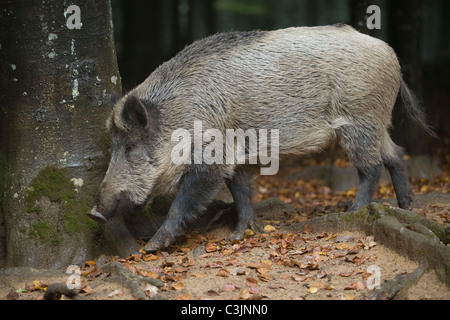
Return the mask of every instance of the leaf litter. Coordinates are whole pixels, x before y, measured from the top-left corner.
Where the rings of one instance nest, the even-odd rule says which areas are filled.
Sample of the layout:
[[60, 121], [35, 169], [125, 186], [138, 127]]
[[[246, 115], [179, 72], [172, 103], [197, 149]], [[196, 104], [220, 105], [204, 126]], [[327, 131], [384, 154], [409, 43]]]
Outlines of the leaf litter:
[[[398, 275], [410, 273], [417, 268], [417, 263], [404, 258], [375, 241], [373, 237], [358, 232], [328, 233], [315, 233], [311, 225], [306, 224], [303, 229], [293, 233], [286, 232], [282, 226], [304, 221], [314, 216], [347, 210], [356, 193], [356, 189], [334, 193], [319, 180], [303, 181], [289, 181], [270, 176], [256, 178], [256, 202], [275, 196], [297, 209], [289, 216], [272, 218], [265, 221], [262, 233], [256, 234], [251, 230], [246, 230], [243, 241], [229, 241], [210, 235], [188, 234], [185, 241], [171, 247], [165, 251], [150, 253], [141, 252], [122, 259], [114, 257], [102, 257], [106, 261], [116, 261], [125, 267], [131, 274], [162, 281], [164, 285], [161, 289], [149, 284], [141, 285], [147, 299], [159, 296], [168, 299], [236, 299], [240, 300], [263, 299], [327, 299], [350, 300], [367, 298], [372, 291], [369, 286], [374, 283], [374, 275], [368, 270], [374, 265], [380, 268], [381, 283]], [[81, 283], [79, 294], [87, 299], [135, 299], [128, 289], [107, 280], [112, 276], [98, 267], [96, 261], [86, 261], [81, 267]], [[55, 278], [50, 279], [40, 278], [23, 283], [20, 287], [10, 285], [10, 289], [2, 296], [11, 299], [41, 299], [47, 287]], [[431, 179], [411, 180], [415, 195], [435, 191], [448, 193], [450, 182], [447, 174]], [[418, 212], [425, 216], [433, 214], [433, 219], [441, 223], [450, 223], [450, 211], [447, 204], [434, 203]], [[385, 186], [380, 186], [375, 197], [386, 198], [394, 196], [392, 184]], [[57, 279], [64, 283], [68, 279], [66, 274]], [[439, 296], [421, 292], [424, 298]], [[346, 161], [337, 161], [337, 166], [346, 166]], [[435, 291], [449, 291], [444, 285]]]

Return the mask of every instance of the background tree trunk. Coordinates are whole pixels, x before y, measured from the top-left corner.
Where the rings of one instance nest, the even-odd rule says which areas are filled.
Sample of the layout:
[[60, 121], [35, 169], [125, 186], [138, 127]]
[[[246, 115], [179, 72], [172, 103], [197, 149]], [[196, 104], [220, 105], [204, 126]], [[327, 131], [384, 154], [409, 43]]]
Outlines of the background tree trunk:
[[[389, 2], [389, 43], [395, 50], [399, 58], [401, 64], [403, 76], [405, 81], [422, 104], [423, 102], [423, 80], [421, 54], [421, 39], [422, 33], [421, 10], [421, 0], [399, 0]], [[407, 148], [409, 154], [422, 154], [426, 153], [426, 141], [423, 130], [414, 123], [408, 120], [401, 106], [394, 108], [394, 123], [393, 134], [396, 143]]]
[[121, 95], [121, 81], [117, 65], [114, 46], [110, 0], [91, 1], [83, 0], [77, 1], [81, 14], [82, 29], [69, 29], [65, 22], [74, 12], [65, 13], [66, 8], [65, 1], [48, 1], [4, 0], [0, 11], [1, 65], [0, 127], [1, 133], [0, 148], [4, 174], [0, 174], [3, 198], [2, 211], [6, 233], [0, 240], [7, 257], [0, 258], [0, 265], [17, 266], [51, 267], [55, 268], [83, 261], [98, 251], [100, 228], [89, 220], [86, 216], [108, 164], [108, 136], [105, 130], [105, 121], [110, 109], [112, 96]]
[[371, 35], [371, 30], [367, 28], [367, 9], [372, 3], [372, 1], [368, 0], [351, 0], [350, 3], [351, 9], [350, 7], [351, 13], [351, 22], [352, 26], [360, 32], [366, 34]]

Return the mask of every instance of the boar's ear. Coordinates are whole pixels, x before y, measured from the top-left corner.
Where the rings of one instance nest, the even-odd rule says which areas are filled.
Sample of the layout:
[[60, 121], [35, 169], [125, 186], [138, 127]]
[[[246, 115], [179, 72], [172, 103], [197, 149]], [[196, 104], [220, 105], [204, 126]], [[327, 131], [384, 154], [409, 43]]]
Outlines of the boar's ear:
[[149, 124], [147, 111], [145, 106], [139, 98], [134, 95], [129, 95], [124, 104], [122, 112], [122, 119], [129, 127], [139, 129], [147, 129]]

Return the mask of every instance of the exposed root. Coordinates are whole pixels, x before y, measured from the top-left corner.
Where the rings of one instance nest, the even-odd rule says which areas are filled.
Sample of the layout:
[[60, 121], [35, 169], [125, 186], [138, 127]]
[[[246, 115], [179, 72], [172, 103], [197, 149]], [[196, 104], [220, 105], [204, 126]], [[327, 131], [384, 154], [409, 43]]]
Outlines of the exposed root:
[[68, 298], [76, 300], [85, 300], [85, 298], [81, 296], [79, 296], [77, 291], [72, 289], [69, 289], [66, 284], [60, 283], [54, 283], [49, 285], [46, 289], [44, 296], [44, 300], [60, 300], [60, 299], [63, 295]]
[[380, 288], [375, 290], [369, 297], [369, 299], [374, 300], [390, 300], [392, 299], [406, 297], [407, 291], [409, 288], [418, 282], [425, 272], [428, 265], [427, 260], [422, 260], [419, 265], [417, 269], [411, 273], [404, 275], [399, 275], [394, 278], [383, 283]]
[[[141, 283], [146, 283], [159, 288], [163, 287], [165, 284], [160, 280], [152, 278], [148, 278], [132, 273], [125, 267], [117, 261], [112, 261], [101, 267], [102, 271], [109, 273], [123, 285], [127, 287], [130, 291], [133, 296], [137, 299], [146, 299], [147, 297], [144, 291], [141, 287]], [[160, 296], [156, 296], [151, 299], [160, 299]]]

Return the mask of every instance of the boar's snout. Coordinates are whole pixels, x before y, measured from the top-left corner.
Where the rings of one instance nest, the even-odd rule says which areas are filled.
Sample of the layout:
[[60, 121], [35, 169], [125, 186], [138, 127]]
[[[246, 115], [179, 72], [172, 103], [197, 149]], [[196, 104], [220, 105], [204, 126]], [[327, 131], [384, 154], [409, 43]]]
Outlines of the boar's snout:
[[88, 214], [89, 217], [98, 223], [103, 224], [107, 222], [107, 220], [102, 214], [97, 211], [97, 206], [94, 206]]

